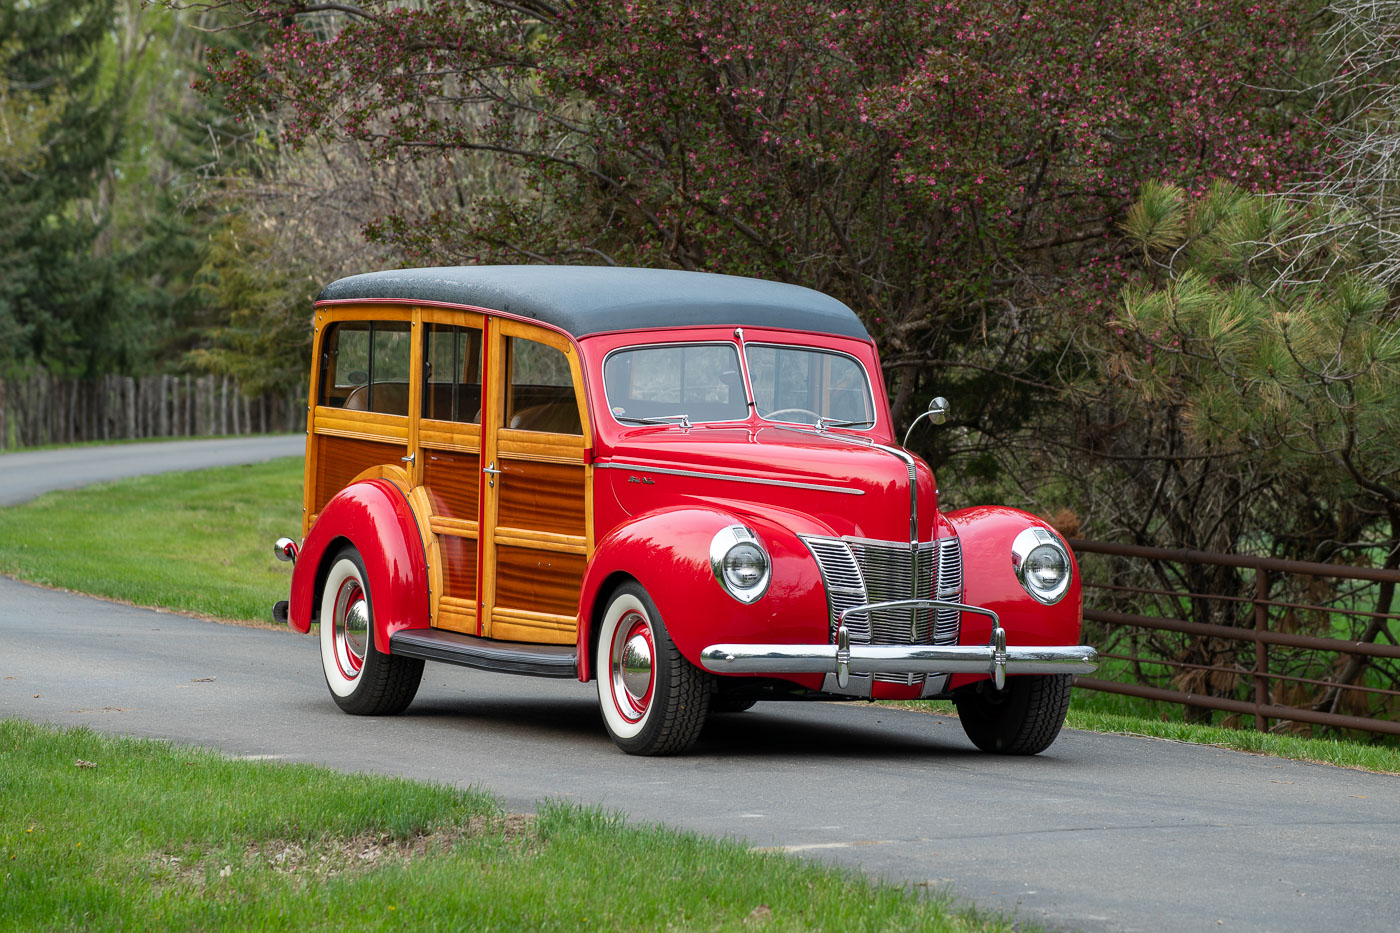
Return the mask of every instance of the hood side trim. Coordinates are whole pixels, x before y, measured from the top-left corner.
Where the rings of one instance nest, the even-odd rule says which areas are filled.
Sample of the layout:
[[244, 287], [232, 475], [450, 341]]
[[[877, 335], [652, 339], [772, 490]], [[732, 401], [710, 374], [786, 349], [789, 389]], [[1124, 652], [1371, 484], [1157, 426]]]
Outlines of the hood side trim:
[[854, 488], [731, 474], [658, 467], [636, 463], [613, 461], [593, 463], [594, 468], [626, 470], [642, 473], [650, 473], [730, 481], [754, 484], [795, 488], [851, 495], [866, 495], [864, 490]]

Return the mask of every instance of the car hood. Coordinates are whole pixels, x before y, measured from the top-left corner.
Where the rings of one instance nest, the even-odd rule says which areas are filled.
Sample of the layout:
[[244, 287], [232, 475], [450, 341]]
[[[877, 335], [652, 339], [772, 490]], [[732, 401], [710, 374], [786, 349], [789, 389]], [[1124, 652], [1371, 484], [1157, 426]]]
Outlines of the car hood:
[[[613, 490], [624, 510], [633, 515], [658, 508], [708, 504], [739, 512], [759, 512], [796, 532], [910, 541], [910, 467], [895, 449], [872, 445], [853, 435], [773, 426], [700, 426], [689, 428], [669, 425], [643, 427], [624, 432], [598, 465], [609, 468]], [[921, 459], [912, 457], [918, 484], [919, 538], [924, 541], [934, 537], [937, 505], [933, 473]]]

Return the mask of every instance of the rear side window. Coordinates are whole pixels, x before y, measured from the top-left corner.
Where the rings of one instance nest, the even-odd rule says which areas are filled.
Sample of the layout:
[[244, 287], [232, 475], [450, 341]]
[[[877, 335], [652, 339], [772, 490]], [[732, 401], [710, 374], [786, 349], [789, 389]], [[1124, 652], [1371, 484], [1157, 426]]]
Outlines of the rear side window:
[[411, 326], [408, 322], [386, 321], [354, 321], [331, 324], [322, 342], [319, 404], [346, 409], [404, 416], [408, 414]]
[[431, 323], [425, 326], [424, 341], [424, 390], [422, 404], [422, 416], [428, 419], [479, 424], [481, 404], [481, 381], [482, 333], [479, 329]]
[[748, 414], [737, 350], [728, 343], [643, 347], [620, 350], [609, 355], [604, 364], [604, 379], [609, 408], [614, 416], [625, 423], [629, 419], [672, 418], [683, 415], [692, 423], [743, 420]]

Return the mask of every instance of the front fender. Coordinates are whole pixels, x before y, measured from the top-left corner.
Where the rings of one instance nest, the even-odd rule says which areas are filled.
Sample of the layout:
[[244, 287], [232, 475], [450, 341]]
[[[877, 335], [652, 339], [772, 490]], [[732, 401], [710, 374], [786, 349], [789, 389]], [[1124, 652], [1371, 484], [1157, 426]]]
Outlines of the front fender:
[[[1079, 644], [1082, 622], [1082, 584], [1076, 560], [1069, 549], [1073, 578], [1067, 594], [1054, 606], [1046, 606], [1030, 596], [1018, 580], [1012, 562], [1012, 542], [1019, 533], [1029, 527], [1045, 528], [1063, 540], [1048, 523], [1026, 512], [1003, 506], [979, 506], [951, 512], [946, 517], [958, 532], [963, 554], [965, 587], [964, 602], [996, 611], [1007, 634], [1007, 645], [1034, 645], [1055, 646]], [[960, 640], [962, 644], [987, 644], [992, 623], [985, 617], [964, 612]], [[981, 679], [986, 675], [954, 674], [950, 686], [955, 687]]]
[[429, 627], [430, 613], [427, 563], [419, 530], [409, 503], [397, 486], [384, 479], [371, 479], [350, 484], [335, 495], [321, 511], [302, 546], [293, 572], [288, 623], [295, 631], [307, 632], [318, 609], [317, 598], [330, 564], [343, 542], [355, 546], [364, 562], [372, 602], [376, 644], [386, 651], [392, 634], [403, 629]]
[[[701, 651], [710, 644], [732, 642], [802, 643], [828, 637], [826, 598], [815, 561], [796, 535], [782, 524], [759, 514], [700, 507], [645, 513], [611, 531], [597, 546], [583, 580], [580, 597], [578, 645], [580, 681], [593, 678], [595, 624], [614, 585], [630, 576], [643, 586], [655, 602], [673, 642], [688, 661], [699, 666]], [[772, 577], [767, 593], [752, 604], [743, 604], [726, 593], [716, 580], [708, 559], [711, 540], [718, 531], [732, 524], [744, 524], [757, 534], [772, 561]]]

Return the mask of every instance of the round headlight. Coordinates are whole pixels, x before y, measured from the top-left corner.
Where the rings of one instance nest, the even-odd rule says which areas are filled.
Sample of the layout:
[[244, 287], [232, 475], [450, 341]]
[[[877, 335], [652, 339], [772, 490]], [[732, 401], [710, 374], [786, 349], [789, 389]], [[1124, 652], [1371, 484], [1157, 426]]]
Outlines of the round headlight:
[[1072, 576], [1071, 561], [1068, 551], [1057, 536], [1042, 528], [1030, 528], [1021, 532], [1014, 541], [1012, 547], [1012, 562], [1018, 578], [1028, 593], [1039, 602], [1049, 605], [1057, 603], [1068, 591]]
[[761, 543], [751, 530], [742, 525], [734, 525], [720, 530], [711, 541], [710, 558], [713, 571], [720, 585], [734, 598], [745, 603], [753, 603], [765, 593], [770, 579], [770, 560]]
[[730, 548], [723, 559], [723, 572], [726, 579], [731, 585], [739, 589], [748, 590], [760, 584], [767, 571], [767, 561], [765, 555], [756, 545], [749, 543], [740, 543]]

